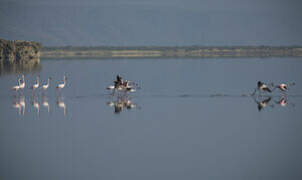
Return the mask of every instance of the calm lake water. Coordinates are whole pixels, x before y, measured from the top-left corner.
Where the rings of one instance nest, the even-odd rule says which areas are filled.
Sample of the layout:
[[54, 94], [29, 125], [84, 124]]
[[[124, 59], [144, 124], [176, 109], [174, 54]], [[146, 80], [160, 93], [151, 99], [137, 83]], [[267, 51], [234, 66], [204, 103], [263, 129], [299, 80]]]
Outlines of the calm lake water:
[[[271, 58], [259, 59], [157, 59], [71, 60], [41, 60], [42, 67], [40, 71], [25, 74], [27, 86], [32, 85], [38, 73], [42, 81], [46, 81], [48, 77], [52, 77], [50, 89], [43, 95], [40, 90], [33, 95], [30, 89], [25, 89], [22, 95], [12, 92], [11, 87], [16, 84], [17, 75], [12, 73], [0, 76], [0, 179], [80, 179], [101, 179], [112, 180], [121, 179], [142, 180], [156, 180], [211, 179], [235, 180], [248, 179], [301, 179], [302, 175], [302, 118], [302, 58]], [[139, 83], [142, 88], [128, 96], [132, 106], [115, 107], [118, 101], [116, 97], [111, 97], [105, 88], [111, 84], [117, 74]], [[284, 107], [279, 104], [283, 94], [275, 90], [266, 108], [258, 110], [258, 103], [269, 98], [268, 96], [253, 98], [247, 95], [254, 91], [258, 79], [268, 83], [295, 82], [295, 86], [290, 87]], [[64, 73], [67, 77], [67, 86], [60, 93], [56, 92], [55, 84], [62, 81]], [[23, 101], [25, 106], [20, 106]]]

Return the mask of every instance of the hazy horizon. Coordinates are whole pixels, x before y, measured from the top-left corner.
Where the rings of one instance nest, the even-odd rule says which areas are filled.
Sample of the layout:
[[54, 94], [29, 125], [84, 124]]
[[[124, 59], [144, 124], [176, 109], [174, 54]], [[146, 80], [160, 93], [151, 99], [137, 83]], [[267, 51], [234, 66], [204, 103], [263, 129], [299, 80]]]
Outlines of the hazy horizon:
[[18, 0], [1, 0], [0, 5], [0, 17], [1, 23], [0, 32], [1, 38], [12, 40], [21, 39], [41, 42], [45, 46], [64, 46], [68, 45], [77, 46], [187, 46], [198, 45], [205, 46], [248, 45], [266, 45], [277, 46], [302, 45], [302, 25], [300, 21], [301, 13], [300, 9], [302, 2], [295, 0], [288, 2], [280, 0], [267, 0], [261, 1], [243, 0], [205, 0], [201, 2], [197, 0], [179, 0], [175, 1], [169, 0], [154, 1], [138, 0], [126, 0], [104, 1], [90, 0], [86, 1], [72, 0], [53, 1], [33, 0], [24, 1]]

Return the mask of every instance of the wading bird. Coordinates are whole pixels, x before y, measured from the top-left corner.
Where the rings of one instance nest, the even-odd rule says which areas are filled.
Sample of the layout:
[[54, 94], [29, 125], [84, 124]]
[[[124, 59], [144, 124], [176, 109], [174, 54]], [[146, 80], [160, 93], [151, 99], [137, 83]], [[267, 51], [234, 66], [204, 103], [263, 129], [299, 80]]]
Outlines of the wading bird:
[[24, 89], [25, 87], [25, 81], [24, 74], [22, 74], [22, 83], [20, 83], [20, 89]]
[[56, 87], [58, 89], [63, 89], [65, 87], [67, 78], [66, 77], [64, 74], [63, 79], [63, 83], [59, 83]]
[[51, 77], [49, 77], [47, 83], [47, 84], [42, 85], [42, 89], [43, 91], [47, 90], [50, 84]]
[[17, 91], [20, 89], [20, 78], [18, 78], [17, 82], [18, 80], [18, 85], [13, 86], [12, 89], [12, 90]]
[[123, 78], [119, 75], [117, 75], [116, 78], [116, 80], [114, 80], [114, 85], [111, 85], [106, 88], [107, 90], [111, 90], [113, 91], [112, 94], [114, 97], [115, 91], [119, 91], [123, 93], [124, 94], [120, 94], [118, 95], [126, 96], [128, 92], [135, 92], [138, 87], [139, 89], [138, 84], [128, 80], [123, 80]]
[[124, 82], [122, 88], [127, 92], [134, 92], [137, 90], [131, 85], [130, 84], [128, 80], [124, 80], [126, 81]]
[[39, 88], [39, 76], [36, 76], [36, 82], [31, 88], [34, 90], [38, 88]]
[[120, 91], [124, 88], [122, 88], [124, 81], [123, 83], [123, 78], [121, 76], [117, 75], [116, 78], [115, 82], [114, 80], [114, 85], [111, 85], [106, 88], [108, 90], [113, 90], [113, 95], [114, 95], [116, 90]]

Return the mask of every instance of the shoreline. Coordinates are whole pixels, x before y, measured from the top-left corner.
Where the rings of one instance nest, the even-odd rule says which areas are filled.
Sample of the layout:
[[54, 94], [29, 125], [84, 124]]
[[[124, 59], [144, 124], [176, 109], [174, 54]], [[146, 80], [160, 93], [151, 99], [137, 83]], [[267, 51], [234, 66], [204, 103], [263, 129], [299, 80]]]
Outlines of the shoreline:
[[81, 47], [66, 46], [62, 47], [43, 47], [40, 57], [44, 59], [56, 59], [54, 58], [70, 59], [74, 58], [79, 59], [96, 58], [105, 59], [110, 58], [114, 59], [131, 58], [149, 58], [151, 59], [158, 58], [223, 58], [256, 57], [302, 57], [302, 47], [298, 46], [284, 46], [280, 47], [270, 46], [232, 46], [218, 47], [210, 46], [212, 47], [199, 46], [177, 47], [157, 47], [153, 46], [147, 47], [142, 46], [138, 47], [108, 47], [104, 46], [96, 47]]

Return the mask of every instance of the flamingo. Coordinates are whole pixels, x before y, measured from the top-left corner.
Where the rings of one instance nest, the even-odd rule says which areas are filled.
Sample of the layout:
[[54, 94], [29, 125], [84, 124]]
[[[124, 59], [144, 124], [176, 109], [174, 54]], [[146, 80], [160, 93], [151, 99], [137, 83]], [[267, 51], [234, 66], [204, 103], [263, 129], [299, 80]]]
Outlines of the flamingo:
[[137, 83], [132, 82], [127, 80], [124, 81], [122, 77], [118, 75], [117, 74], [116, 79], [114, 82], [114, 85], [111, 85], [106, 88], [108, 90], [113, 90], [113, 94], [111, 95], [114, 95], [116, 90], [118, 91], [122, 91], [126, 94], [128, 92], [135, 92], [137, 87], [138, 88], [139, 88]]
[[123, 89], [128, 92], [135, 92], [136, 90], [132, 87], [134, 86], [131, 86], [128, 80], [125, 80], [124, 84], [123, 82]]
[[12, 90], [17, 91], [20, 89], [20, 78], [18, 78], [18, 85], [13, 86], [12, 89]]
[[295, 85], [295, 83], [285, 84], [287, 83], [282, 83], [278, 85], [274, 86], [273, 82], [272, 85], [274, 88], [273, 90], [278, 89], [282, 91], [283, 92], [284, 92], [288, 91], [288, 87], [291, 86]]
[[114, 85], [111, 85], [106, 88], [108, 90], [122, 90], [122, 86], [121, 85], [118, 81], [114, 81]]
[[43, 91], [47, 90], [50, 84], [51, 77], [49, 77], [47, 83], [47, 84], [42, 85], [42, 89]]
[[20, 85], [20, 89], [24, 89], [25, 87], [25, 81], [24, 74], [22, 74], [22, 83]]
[[112, 90], [112, 96], [114, 96], [116, 90], [119, 91], [123, 90], [122, 89], [122, 87], [119, 81], [114, 81], [114, 85], [111, 85], [106, 88], [108, 90]]
[[106, 89], [109, 90], [114, 90], [115, 88], [115, 86], [113, 85], [108, 86]]
[[111, 85], [106, 88], [108, 90], [121, 90], [121, 88], [122, 90], [121, 85], [123, 85], [124, 81], [123, 83], [123, 78], [121, 76], [117, 75], [116, 78], [115, 82], [114, 80], [114, 85]]
[[63, 78], [63, 83], [59, 83], [56, 88], [59, 89], [63, 89], [65, 87], [67, 78], [66, 78], [65, 74]]
[[254, 95], [258, 89], [259, 93], [262, 89], [262, 91], [271, 93], [272, 92], [268, 86], [269, 85], [267, 85], [264, 83], [260, 81], [257, 82], [257, 87], [253, 93], [251, 94]]
[[270, 93], [273, 92], [269, 89], [268, 85], [267, 85], [260, 81], [258, 81], [257, 85], [259, 90], [262, 90]]
[[121, 76], [117, 75], [116, 78], [116, 82], [120, 83], [118, 84], [123, 84], [123, 78]]
[[38, 88], [39, 88], [39, 76], [37, 76], [36, 79], [36, 84], [33, 85], [32, 88], [34, 90]]

